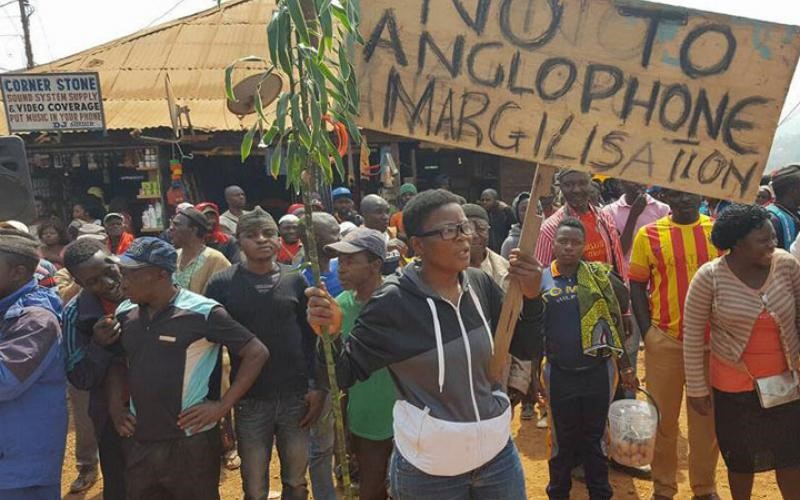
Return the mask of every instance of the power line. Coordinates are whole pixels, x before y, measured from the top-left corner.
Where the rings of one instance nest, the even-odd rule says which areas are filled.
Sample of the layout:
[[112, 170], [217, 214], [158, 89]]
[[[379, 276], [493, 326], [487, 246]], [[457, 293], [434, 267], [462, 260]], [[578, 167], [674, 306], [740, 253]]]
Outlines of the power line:
[[798, 108], [800, 108], [800, 101], [798, 101], [795, 105], [789, 112], [779, 123], [777, 127], [778, 128], [779, 128], [789, 120]]
[[[42, 16], [37, 14], [36, 19], [37, 23], [43, 38], [45, 42], [45, 46], [47, 50], [48, 56], [48, 60], [51, 61], [53, 60], [53, 56], [48, 37], [42, 21]], [[38, 10], [35, 10], [34, 13], [38, 14]]]
[[165, 12], [153, 20], [144, 27], [148, 28], [154, 24], [167, 16], [182, 4], [186, 0], [179, 0]]

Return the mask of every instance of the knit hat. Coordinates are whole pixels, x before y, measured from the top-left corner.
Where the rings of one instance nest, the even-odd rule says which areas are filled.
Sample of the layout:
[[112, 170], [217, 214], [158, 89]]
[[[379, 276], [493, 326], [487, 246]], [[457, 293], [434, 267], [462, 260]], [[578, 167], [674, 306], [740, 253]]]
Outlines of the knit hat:
[[40, 259], [38, 251], [38, 245], [35, 239], [28, 233], [10, 228], [0, 228], [0, 254], [11, 254], [28, 259], [37, 263]]
[[260, 227], [265, 225], [277, 232], [277, 226], [273, 217], [267, 212], [257, 205], [254, 209], [240, 216], [237, 227], [237, 234], [240, 234], [254, 228]]
[[416, 194], [418, 193], [417, 189], [415, 185], [411, 183], [406, 183], [401, 185], [399, 189], [399, 193], [401, 196], [405, 194]]
[[488, 214], [484, 208], [478, 205], [474, 204], [463, 204], [462, 208], [467, 218], [478, 218], [486, 221], [487, 223], [490, 222]]

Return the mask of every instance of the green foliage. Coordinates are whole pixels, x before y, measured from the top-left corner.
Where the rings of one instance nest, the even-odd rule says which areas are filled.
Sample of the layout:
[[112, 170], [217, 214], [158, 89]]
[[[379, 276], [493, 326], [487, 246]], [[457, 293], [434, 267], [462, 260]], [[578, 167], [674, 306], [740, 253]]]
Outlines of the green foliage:
[[[262, 61], [268, 68], [263, 75], [255, 96], [256, 121], [245, 134], [241, 144], [242, 162], [250, 155], [257, 136], [259, 147], [275, 146], [268, 168], [275, 179], [285, 166], [287, 174], [287, 187], [302, 194], [305, 207], [305, 227], [313, 228], [311, 191], [319, 178], [329, 186], [333, 179], [332, 162], [344, 178], [343, 160], [325, 127], [324, 118], [328, 116], [345, 125], [353, 142], [360, 143], [361, 137], [355, 122], [359, 100], [356, 78], [350, 59], [355, 42], [364, 43], [358, 32], [359, 12], [358, 0], [278, 0], [276, 9], [267, 27], [269, 62], [256, 56], [246, 57], [232, 63], [224, 72], [227, 99], [235, 100], [233, 89], [233, 73], [237, 63]], [[332, 398], [339, 462], [341, 466], [346, 499], [352, 500], [343, 419], [339, 401], [342, 396], [337, 384], [331, 335], [323, 328], [322, 341]], [[271, 122], [264, 112], [260, 96], [261, 83], [274, 71], [281, 71], [289, 81], [288, 88], [279, 95], [275, 108], [276, 114]], [[311, 269], [315, 286], [321, 287], [320, 269], [313, 230], [305, 234], [306, 266]]]
[[[262, 147], [274, 144], [277, 149], [270, 165], [271, 175], [276, 176], [285, 163], [288, 186], [298, 194], [301, 189], [302, 171], [308, 171], [330, 185], [333, 179], [333, 164], [344, 178], [344, 163], [323, 122], [323, 117], [327, 115], [344, 124], [353, 142], [360, 143], [360, 134], [355, 122], [359, 100], [358, 89], [350, 55], [356, 42], [363, 42], [358, 32], [359, 10], [357, 0], [280, 0], [267, 28], [269, 60], [253, 56], [234, 61], [225, 71], [226, 98], [233, 100], [233, 72], [239, 63], [260, 61], [270, 65], [263, 75], [264, 79], [275, 70], [280, 71], [288, 79], [289, 85], [279, 96], [274, 119], [270, 120], [263, 111], [259, 93], [256, 93], [256, 123], [245, 135], [241, 145], [242, 162], [251, 154], [254, 142]], [[285, 154], [279, 154], [281, 148], [285, 148]]]

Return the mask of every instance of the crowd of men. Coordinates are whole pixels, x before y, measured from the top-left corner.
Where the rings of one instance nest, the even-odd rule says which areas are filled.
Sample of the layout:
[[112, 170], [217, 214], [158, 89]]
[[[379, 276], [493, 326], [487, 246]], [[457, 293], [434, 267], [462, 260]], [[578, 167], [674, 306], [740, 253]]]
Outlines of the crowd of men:
[[[530, 194], [522, 192], [506, 205], [494, 189], [486, 189], [474, 205], [442, 189], [419, 192], [413, 184], [401, 185], [395, 207], [376, 193], [356, 201], [347, 187], [332, 189], [330, 213], [316, 200], [309, 227], [303, 205], [293, 205], [276, 219], [259, 206], [248, 207], [245, 191], [236, 185], [225, 188], [226, 212], [210, 202], [180, 204], [162, 236], [133, 238], [129, 213], [97, 213], [97, 199], [75, 203], [69, 224], [45, 217], [28, 226], [12, 220], [0, 224], [0, 499], [60, 499], [69, 397], [75, 427], [77, 476], [69, 491], [86, 491], [102, 476], [104, 499], [217, 499], [221, 468], [240, 469], [244, 499], [267, 499], [270, 494], [270, 462], [275, 448], [279, 457], [282, 499], [337, 499], [333, 406], [319, 336], [324, 328], [336, 337], [336, 374], [346, 393], [347, 448], [360, 499], [525, 498], [525, 481], [508, 425], [514, 405], [521, 404], [521, 418], [550, 429], [548, 497], [568, 499], [574, 476], [583, 479], [592, 499], [612, 498], [608, 466], [653, 479], [655, 500], [677, 496], [679, 419], [685, 393], [688, 400], [689, 483], [695, 499], [717, 499], [717, 464], [721, 448], [734, 498], [749, 498], [753, 473], [774, 469], [784, 498], [800, 498], [800, 448], [777, 447], [771, 435], [749, 448], [730, 443], [714, 407], [739, 409], [754, 421], [742, 426], [777, 427], [782, 436], [800, 436], [800, 401], [769, 407], [749, 407], [729, 394], [755, 394], [758, 377], [779, 375], [762, 357], [778, 350], [787, 370], [796, 367], [800, 305], [800, 166], [792, 165], [763, 180], [757, 203], [751, 206], [612, 179], [600, 181], [577, 170], [560, 170], [553, 195], [538, 201], [537, 211], [545, 217], [533, 256], [517, 249]], [[788, 257], [780, 262], [791, 303], [775, 305], [765, 291], [737, 352], [714, 342], [716, 301], [687, 318], [687, 294], [704, 297], [694, 277], [717, 263], [758, 291], [777, 280], [747, 263]], [[652, 467], [634, 469], [610, 462], [604, 441], [609, 406], [614, 399], [635, 397], [639, 350], [645, 351], [646, 387], [659, 408], [660, 418]], [[492, 338], [504, 293], [512, 279], [520, 282], [525, 298], [504, 380], [492, 380], [482, 367], [494, 348]], [[323, 286], [316, 288], [306, 254], [313, 239]], [[774, 332], [764, 311], [793, 318]], [[711, 349], [702, 349], [704, 324], [711, 324]], [[750, 238], [760, 230], [766, 235], [758, 251]], [[717, 270], [708, 297], [727, 276]], [[769, 351], [764, 335], [784, 335]], [[757, 331], [762, 351], [747, 340]], [[759, 452], [767, 444], [774, 452], [769, 457]]]

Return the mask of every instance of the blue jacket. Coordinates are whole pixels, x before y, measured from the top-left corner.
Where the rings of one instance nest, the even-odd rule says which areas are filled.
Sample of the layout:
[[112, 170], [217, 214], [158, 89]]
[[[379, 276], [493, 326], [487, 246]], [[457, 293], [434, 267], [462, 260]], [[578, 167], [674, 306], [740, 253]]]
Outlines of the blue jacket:
[[41, 287], [33, 280], [12, 294], [0, 300], [0, 499], [3, 489], [14, 489], [35, 486], [50, 486], [60, 484], [67, 426], [67, 414], [65, 392], [66, 377], [62, 351], [60, 322], [61, 302], [55, 292]]

